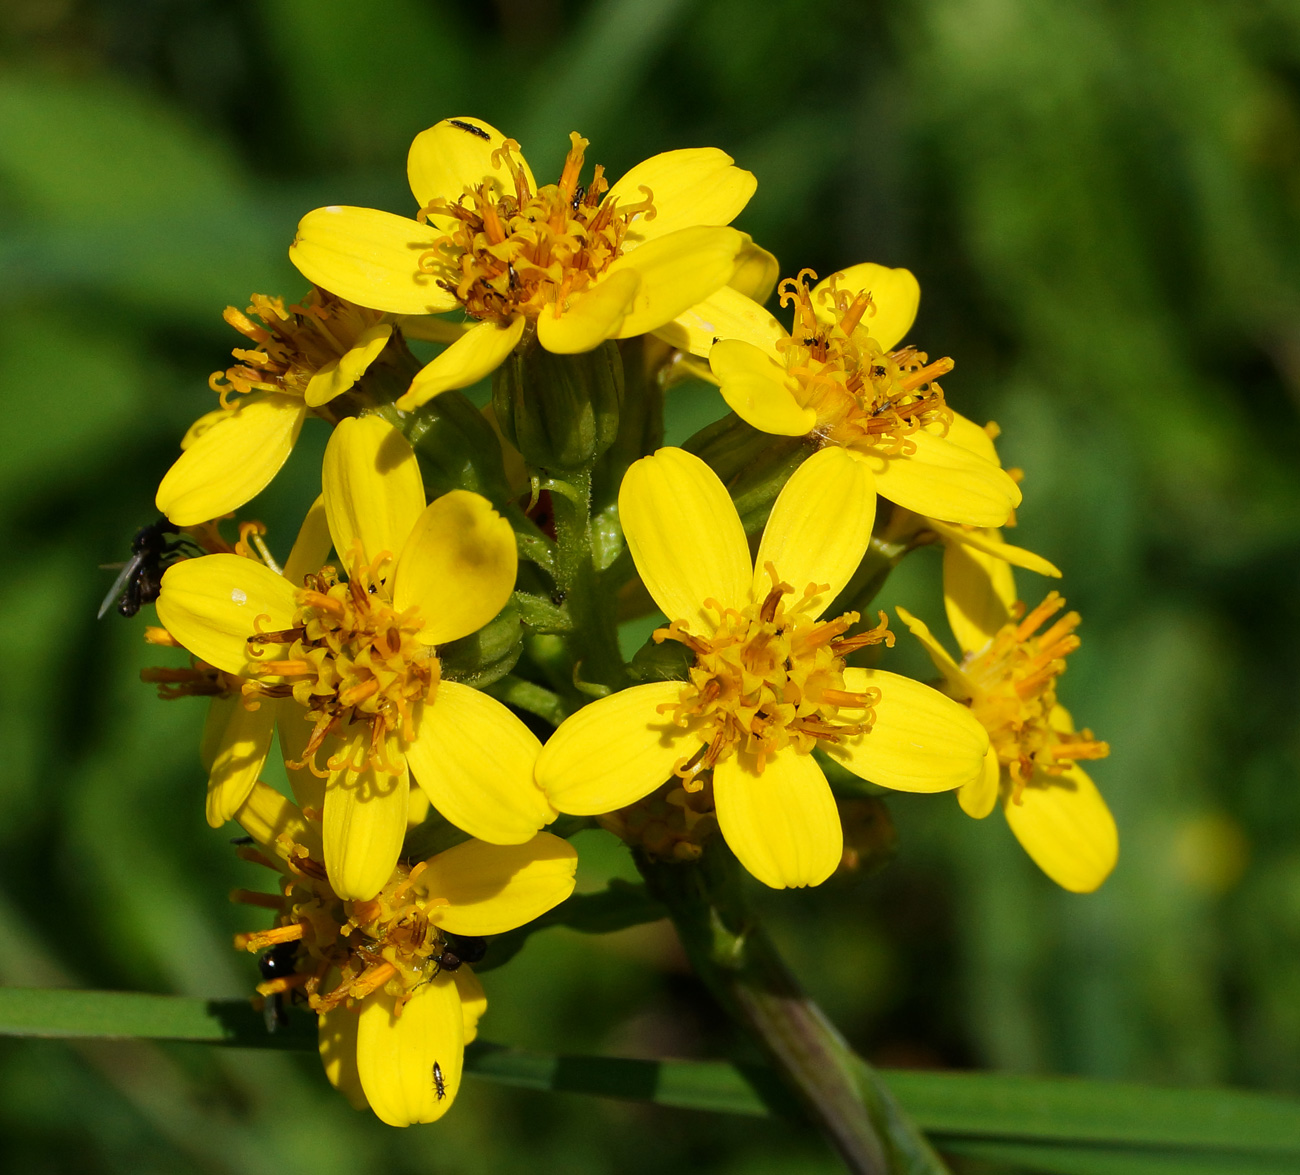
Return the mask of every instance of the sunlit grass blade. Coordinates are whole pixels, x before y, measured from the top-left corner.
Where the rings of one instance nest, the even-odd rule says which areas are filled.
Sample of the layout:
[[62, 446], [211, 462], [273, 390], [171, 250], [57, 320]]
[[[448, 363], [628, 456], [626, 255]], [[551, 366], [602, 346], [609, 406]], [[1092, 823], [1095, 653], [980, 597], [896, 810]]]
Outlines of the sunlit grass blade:
[[[1300, 1171], [1300, 1100], [1228, 1090], [1177, 1090], [1131, 1084], [990, 1074], [887, 1071], [882, 1076], [901, 1104], [940, 1149], [1055, 1175], [1146, 1175], [1230, 1171], [1237, 1175], [1277, 1175]], [[289, 1027], [270, 1035], [260, 1014], [246, 1001], [201, 999], [129, 992], [0, 988], [0, 1036], [170, 1040], [253, 1048], [315, 1050], [314, 1020], [305, 1010], [294, 1010]], [[751, 1116], [796, 1112], [774, 1075], [764, 1068], [720, 1062], [569, 1056], [523, 1051], [479, 1041], [467, 1050], [466, 1071], [482, 1079], [531, 1089], [650, 1101], [661, 1105]], [[569, 916], [591, 928], [618, 909], [626, 916], [633, 906], [611, 904], [607, 891], [577, 905]]]

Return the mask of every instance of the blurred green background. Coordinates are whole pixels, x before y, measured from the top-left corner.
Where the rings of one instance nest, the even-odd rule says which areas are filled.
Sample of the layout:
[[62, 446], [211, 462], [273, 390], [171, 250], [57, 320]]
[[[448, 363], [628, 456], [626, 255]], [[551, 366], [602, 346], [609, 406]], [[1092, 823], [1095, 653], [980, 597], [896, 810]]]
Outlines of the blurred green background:
[[[110, 576], [96, 565], [122, 558], [189, 421], [213, 405], [205, 381], [236, 342], [219, 313], [254, 290], [297, 298], [305, 287], [284, 258], [298, 215], [325, 202], [410, 210], [403, 161], [412, 134], [446, 116], [478, 114], [520, 139], [539, 176], [552, 174], [575, 128], [614, 176], [656, 150], [717, 144], [758, 175], [758, 193], [739, 222], [793, 271], [871, 260], [913, 268], [925, 290], [915, 341], [957, 361], [948, 398], [968, 415], [1001, 423], [1003, 460], [1027, 473], [1017, 540], [1056, 561], [1085, 624], [1061, 699], [1114, 748], [1094, 772], [1121, 825], [1121, 864], [1095, 897], [1059, 893], [1021, 853], [999, 816], [977, 825], [947, 797], [893, 797], [901, 853], [882, 874], [760, 897], [801, 977], [857, 1046], [881, 1064], [1005, 1069], [1300, 1091], [1300, 749], [1294, 667], [1300, 654], [1300, 6], [1281, 0], [1061, 4], [1043, 0], [928, 0], [830, 6], [795, 0], [494, 0], [7, 0], [0, 8], [0, 524], [7, 561], [0, 587], [0, 981], [240, 996], [254, 983], [255, 963], [228, 946], [249, 913], [226, 905], [226, 890], [258, 879], [203, 822], [198, 705], [160, 704], [138, 680], [143, 622], [93, 618]], [[440, 1126], [391, 1131], [334, 1096], [311, 1057], [167, 1047], [0, 1041], [0, 1162], [18, 1172], [448, 1172], [835, 1171], [829, 1152], [799, 1126], [467, 1085]], [[721, 1055], [730, 1038], [663, 924], [596, 940], [551, 930], [490, 976], [485, 1038], [525, 1047], [644, 1055]], [[312, 433], [258, 513], [282, 550], [314, 488], [322, 437]], [[912, 558], [886, 592], [942, 628], [937, 556]], [[582, 834], [584, 886], [630, 868], [604, 833]], [[674, 436], [720, 410], [716, 395], [699, 388], [673, 393]], [[893, 667], [923, 666], [901, 643]], [[1032, 604], [1045, 584], [1020, 576]]]

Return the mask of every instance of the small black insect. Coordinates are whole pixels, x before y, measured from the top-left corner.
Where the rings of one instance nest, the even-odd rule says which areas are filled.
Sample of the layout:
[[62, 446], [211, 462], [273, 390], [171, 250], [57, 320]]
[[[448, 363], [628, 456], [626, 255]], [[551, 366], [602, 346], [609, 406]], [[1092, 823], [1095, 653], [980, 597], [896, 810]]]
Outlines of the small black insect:
[[448, 120], [451, 125], [461, 130], [487, 141], [491, 140], [490, 134], [479, 127], [461, 120], [455, 119]]
[[446, 1096], [446, 1092], [444, 1076], [439, 1063], [435, 1061], [432, 1068], [433, 1083], [438, 1101], [444, 1100]]
[[586, 193], [586, 187], [580, 184], [575, 191], [571, 204], [572, 209], [576, 211], [585, 197]]
[[442, 951], [435, 959], [440, 971], [455, 971], [463, 964], [472, 964], [481, 961], [486, 953], [487, 943], [484, 937], [456, 935], [443, 931], [442, 936], [444, 940]]
[[[278, 943], [260, 956], [258, 962], [259, 970], [264, 981], [291, 976], [296, 971], [297, 942]], [[266, 998], [263, 1007], [264, 1020], [268, 1033], [275, 1033], [277, 1029], [288, 1024], [288, 1016], [283, 993], [276, 992]]]
[[229, 844], [236, 846], [249, 846], [256, 843], [252, 836], [242, 836], [229, 839]]
[[162, 573], [179, 558], [199, 553], [199, 548], [164, 517], [156, 522], [139, 529], [132, 542], [131, 557], [121, 568], [117, 577], [99, 608], [98, 617], [102, 619], [116, 601], [119, 615], [129, 618], [135, 616], [143, 605], [156, 601], [160, 593]]

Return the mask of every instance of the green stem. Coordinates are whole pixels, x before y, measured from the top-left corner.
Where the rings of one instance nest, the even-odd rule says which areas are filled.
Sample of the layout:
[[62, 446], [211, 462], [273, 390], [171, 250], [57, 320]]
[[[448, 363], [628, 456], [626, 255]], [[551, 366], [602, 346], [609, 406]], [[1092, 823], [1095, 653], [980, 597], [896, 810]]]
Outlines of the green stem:
[[567, 638], [574, 660], [573, 669], [574, 683], [587, 683], [603, 692], [619, 688], [627, 682], [626, 668], [619, 649], [617, 632], [616, 595], [602, 584], [594, 553], [590, 510], [591, 504], [592, 476], [590, 466], [547, 479], [545, 486], [551, 493], [556, 531], [555, 581], [573, 628]]
[[638, 854], [638, 864], [652, 896], [665, 904], [696, 972], [735, 1021], [759, 1042], [766, 1056], [855, 1175], [946, 1175], [947, 1169], [869, 1065], [851, 1049], [815, 1002], [805, 994], [743, 897], [739, 864], [722, 843], [715, 842], [700, 861], [688, 864], [657, 862]]

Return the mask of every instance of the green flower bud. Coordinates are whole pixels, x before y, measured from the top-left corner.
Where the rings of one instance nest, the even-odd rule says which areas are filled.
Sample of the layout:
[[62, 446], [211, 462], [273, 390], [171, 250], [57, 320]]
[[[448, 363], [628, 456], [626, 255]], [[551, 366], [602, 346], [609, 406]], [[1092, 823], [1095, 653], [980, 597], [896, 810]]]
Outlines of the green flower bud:
[[447, 390], [409, 414], [395, 414], [390, 421], [403, 431], [416, 453], [427, 492], [431, 498], [453, 489], [465, 489], [481, 494], [500, 509], [511, 499], [502, 461], [500, 442], [488, 421], [463, 393]]
[[461, 639], [439, 647], [437, 651], [442, 673], [445, 678], [481, 689], [503, 677], [513, 669], [522, 652], [523, 629], [519, 612], [512, 599], [498, 616], [481, 629]]
[[534, 341], [517, 348], [497, 370], [494, 377], [493, 404], [502, 432], [519, 450], [530, 467], [561, 471], [579, 469], [590, 464], [610, 447], [617, 435], [623, 391], [623, 368], [617, 345], [609, 340], [593, 351], [577, 354], [551, 354]]
[[682, 448], [702, 459], [713, 469], [730, 493], [747, 535], [756, 533], [764, 526], [777, 496], [795, 470], [816, 450], [804, 437], [783, 437], [757, 431], [735, 414], [731, 414], [705, 427], [684, 442]]

